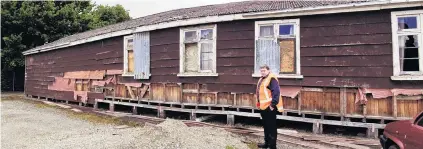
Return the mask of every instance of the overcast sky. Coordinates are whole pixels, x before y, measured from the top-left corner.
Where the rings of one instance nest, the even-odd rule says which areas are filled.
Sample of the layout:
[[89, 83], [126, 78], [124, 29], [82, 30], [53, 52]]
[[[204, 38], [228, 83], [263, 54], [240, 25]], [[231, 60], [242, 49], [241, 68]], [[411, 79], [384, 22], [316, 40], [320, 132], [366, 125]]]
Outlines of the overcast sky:
[[242, 0], [92, 0], [97, 4], [110, 5], [110, 6], [118, 4], [121, 4], [125, 9], [129, 10], [129, 13], [132, 18], [136, 18], [156, 13], [175, 9], [191, 7], [206, 5], [224, 3], [240, 1], [244, 1]]

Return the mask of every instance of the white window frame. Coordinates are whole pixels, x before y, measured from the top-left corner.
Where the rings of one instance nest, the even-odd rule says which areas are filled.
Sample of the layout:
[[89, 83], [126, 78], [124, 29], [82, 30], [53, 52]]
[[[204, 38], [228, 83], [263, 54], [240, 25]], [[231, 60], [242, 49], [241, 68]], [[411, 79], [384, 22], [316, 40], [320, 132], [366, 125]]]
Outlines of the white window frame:
[[[217, 30], [217, 25], [215, 24], [213, 25], [206, 25], [193, 27], [183, 28], [180, 29], [180, 71], [177, 75], [177, 76], [182, 77], [187, 77], [206, 76], [218, 76], [218, 74], [216, 70], [216, 56], [217, 52], [216, 50]], [[197, 36], [197, 40], [193, 41], [197, 43], [198, 51], [198, 65], [200, 70], [197, 72], [185, 72], [184, 68], [185, 52], [185, 32], [189, 32], [190, 31], [196, 31]], [[212, 66], [212, 70], [201, 70], [201, 43], [212, 43], [213, 45]], [[200, 40], [201, 36], [201, 30], [206, 30], [208, 29], [212, 29], [213, 31], [213, 39], [208, 41], [204, 40]]]
[[[393, 76], [391, 76], [391, 80], [423, 80], [423, 53], [421, 48], [423, 48], [422, 43], [423, 45], [423, 10], [412, 10], [410, 11], [399, 11], [391, 12], [391, 19], [392, 35], [392, 39], [393, 61]], [[417, 35], [419, 46], [419, 71], [409, 72], [401, 72], [400, 65], [399, 49], [398, 36], [405, 35], [409, 35], [414, 33], [418, 34]], [[418, 16], [417, 21], [417, 26], [421, 28], [415, 29], [409, 29], [398, 32], [398, 17], [407, 17], [410, 16]]]
[[[295, 38], [295, 65], [296, 73], [294, 74], [281, 74], [278, 72], [272, 72], [279, 78], [285, 78], [302, 79], [304, 75], [301, 75], [300, 54], [300, 19], [287, 19], [283, 20], [279, 20], [261, 21], [256, 21], [255, 24], [255, 41], [259, 39], [265, 39], [274, 40], [276, 43], [278, 39], [285, 38], [285, 39], [290, 38]], [[289, 36], [280, 36], [279, 33], [279, 25], [294, 25], [294, 29], [295, 37]], [[274, 32], [273, 36], [265, 37], [260, 37], [260, 26], [267, 26], [269, 25], [273, 25], [273, 28]], [[257, 65], [256, 60], [257, 49], [256, 48], [256, 42], [255, 43], [254, 58], [255, 58], [254, 62], [254, 66], [255, 66]], [[262, 75], [253, 73], [252, 76], [255, 77], [262, 77], [260, 76]]]
[[128, 52], [127, 48], [128, 40], [130, 39], [134, 40], [134, 36], [132, 35], [127, 35], [129, 36], [124, 36], [124, 41], [122, 42], [124, 42], [123, 46], [124, 58], [124, 70], [122, 76], [129, 77], [133, 77], [134, 75], [134, 73], [129, 73], [128, 70]]

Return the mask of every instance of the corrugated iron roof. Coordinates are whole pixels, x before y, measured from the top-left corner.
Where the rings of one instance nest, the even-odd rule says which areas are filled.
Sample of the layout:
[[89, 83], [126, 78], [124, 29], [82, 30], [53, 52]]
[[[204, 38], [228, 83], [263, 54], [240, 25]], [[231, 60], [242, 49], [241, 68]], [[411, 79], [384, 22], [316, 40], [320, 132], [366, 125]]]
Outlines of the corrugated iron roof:
[[[137, 27], [162, 23], [173, 21], [212, 16], [226, 15], [243, 13], [258, 12], [280, 10], [294, 9], [299, 8], [309, 8], [323, 6], [330, 6], [347, 4], [362, 3], [372, 1], [378, 1], [376, 0], [273, 0], [269, 1], [265, 0], [257, 0], [253, 1], [246, 1], [212, 5], [203, 6], [188, 8], [179, 9], [163, 12], [142, 17], [111, 25], [96, 29], [72, 35], [68, 36], [47, 44], [37, 47], [38, 49], [41, 48], [60, 45], [66, 43], [84, 39], [108, 33], [113, 32], [129, 29], [134, 29]], [[24, 52], [28, 52], [32, 50], [37, 50], [35, 48]]]

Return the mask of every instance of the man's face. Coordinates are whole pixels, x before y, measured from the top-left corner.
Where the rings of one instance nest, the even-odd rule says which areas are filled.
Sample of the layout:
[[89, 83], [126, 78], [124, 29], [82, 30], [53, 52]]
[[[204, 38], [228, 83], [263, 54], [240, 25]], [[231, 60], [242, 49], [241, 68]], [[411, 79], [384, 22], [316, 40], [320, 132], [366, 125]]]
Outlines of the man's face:
[[270, 71], [265, 68], [261, 68], [260, 71], [260, 72], [263, 77], [268, 75]]

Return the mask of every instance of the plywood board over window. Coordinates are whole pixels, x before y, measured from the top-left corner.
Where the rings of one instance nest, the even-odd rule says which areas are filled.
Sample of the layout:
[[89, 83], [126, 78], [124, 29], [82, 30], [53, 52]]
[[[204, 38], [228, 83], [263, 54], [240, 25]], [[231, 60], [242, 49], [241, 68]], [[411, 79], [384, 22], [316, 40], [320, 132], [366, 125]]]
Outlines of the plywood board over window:
[[216, 69], [216, 25], [209, 25], [207, 26], [202, 26], [187, 28], [182, 28], [180, 31], [180, 57], [181, 55], [180, 62], [180, 73], [177, 75], [180, 77], [203, 76], [217, 76]]
[[295, 73], [295, 40], [281, 40], [279, 41], [280, 53], [280, 58], [281, 56], [280, 63], [280, 72], [283, 73]]
[[272, 73], [274, 73], [280, 78], [303, 78], [300, 71], [300, 60], [299, 49], [300, 51], [299, 19], [290, 19], [288, 20], [256, 21], [255, 34], [256, 45], [255, 52], [255, 64], [253, 77], [260, 77], [259, 69], [261, 65], [268, 65], [270, 68]]

